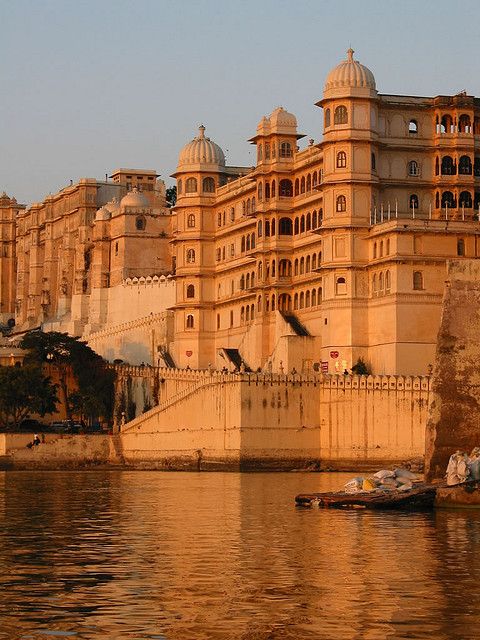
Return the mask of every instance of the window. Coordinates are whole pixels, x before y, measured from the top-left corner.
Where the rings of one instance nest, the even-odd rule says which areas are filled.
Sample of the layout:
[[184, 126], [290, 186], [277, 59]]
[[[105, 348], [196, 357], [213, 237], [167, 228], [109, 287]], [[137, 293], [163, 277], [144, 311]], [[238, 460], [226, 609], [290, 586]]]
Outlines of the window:
[[279, 222], [279, 235], [293, 235], [292, 221], [288, 218], [281, 218]]
[[442, 193], [442, 208], [446, 207], [451, 208], [455, 207], [456, 206], [455, 199], [453, 193], [449, 191], [446, 191]]
[[313, 173], [312, 182], [312, 187], [315, 188], [317, 186], [318, 182], [318, 175], [316, 171]]
[[441, 167], [441, 171], [442, 175], [455, 175], [456, 173], [456, 166], [451, 156], [445, 156], [442, 158]]
[[337, 197], [336, 202], [336, 211], [339, 212], [345, 212], [346, 210], [346, 200], [345, 196], [342, 195]]
[[189, 214], [187, 218], [187, 226], [188, 228], [192, 228], [195, 227], [195, 215], [193, 214]]
[[413, 289], [416, 290], [423, 290], [423, 273], [419, 271], [415, 271], [414, 273], [413, 271]]
[[459, 168], [458, 173], [461, 175], [471, 175], [472, 173], [472, 164], [471, 160], [469, 156], [464, 155], [460, 157], [459, 164]]
[[312, 290], [311, 299], [311, 306], [314, 307], [316, 306], [316, 290], [314, 289]]
[[257, 157], [258, 161], [261, 161], [263, 157], [263, 145], [261, 144], [259, 144], [257, 148]]
[[222, 223], [222, 214], [220, 211], [217, 216], [217, 226], [220, 227], [221, 227]]
[[245, 320], [245, 309], [242, 305], [240, 315], [240, 323], [243, 324], [244, 324]]
[[418, 125], [416, 120], [412, 119], [409, 123], [409, 129], [408, 127], [409, 134], [417, 134], [418, 132]]
[[117, 257], [118, 253], [119, 247], [118, 245], [118, 242], [116, 242], [115, 245], [115, 254]]
[[195, 289], [194, 285], [191, 284], [187, 286], [186, 295], [187, 298], [194, 298], [195, 296]]
[[186, 328], [189, 329], [190, 329], [194, 328], [194, 316], [190, 314], [186, 316]]
[[271, 195], [273, 199], [276, 195], [276, 185], [275, 180], [272, 181], [271, 190]]
[[411, 176], [417, 176], [419, 175], [419, 171], [418, 164], [416, 161], [412, 160], [408, 162], [408, 175]]
[[257, 227], [257, 233], [258, 237], [262, 237], [263, 231], [263, 226], [262, 221], [259, 221]]
[[299, 195], [299, 181], [298, 177], [295, 181], [294, 195], [297, 196]]
[[391, 287], [391, 275], [389, 270], [387, 270], [385, 276], [385, 290], [387, 294], [390, 293]]
[[305, 184], [305, 179], [304, 175], [301, 179], [300, 184], [300, 193], [303, 194], [305, 193], [305, 189], [306, 183]]
[[325, 128], [329, 128], [331, 123], [330, 120], [331, 120], [330, 109], [326, 108], [328, 109], [325, 110], [324, 123]]
[[472, 198], [471, 193], [467, 191], [464, 191], [460, 193], [459, 199], [459, 203], [460, 207], [465, 208], [471, 208], [472, 206]]
[[462, 114], [459, 119], [458, 122], [458, 131], [461, 133], [471, 133], [472, 131], [470, 116], [467, 114]]
[[182, 181], [180, 178], [177, 182], [177, 194], [180, 195], [182, 194]]
[[317, 214], [316, 210], [313, 211], [312, 220], [312, 229], [316, 229], [317, 227]]
[[144, 217], [142, 216], [138, 216], [135, 221], [135, 224], [136, 230], [144, 230], [146, 226], [146, 221]]
[[186, 193], [193, 193], [197, 191], [197, 182], [196, 178], [191, 177], [186, 180], [186, 184], [185, 187]]
[[222, 249], [218, 248], [216, 250], [216, 260], [217, 262], [221, 260], [221, 250]]
[[308, 212], [306, 218], [306, 231], [310, 231], [311, 229], [311, 216], [310, 212]]
[[259, 182], [257, 189], [257, 193], [258, 201], [261, 202], [263, 198], [263, 185], [260, 183]]
[[457, 256], [465, 256], [465, 243], [464, 239], [458, 239], [457, 242]]
[[232, 242], [232, 244], [230, 244], [230, 256], [231, 258], [235, 257], [235, 246]]
[[265, 198], [266, 200], [270, 199], [270, 184], [267, 182], [265, 185]]
[[215, 191], [215, 182], [213, 178], [211, 177], [207, 177], [203, 179], [202, 188], [203, 188], [203, 192], [210, 193], [214, 193]]
[[347, 124], [348, 122], [348, 114], [347, 109], [345, 106], [341, 105], [336, 108], [334, 112], [334, 124]]
[[418, 195], [416, 194], [411, 194], [409, 198], [409, 207], [412, 209], [418, 209], [419, 203]]
[[336, 164], [337, 168], [346, 168], [347, 164], [347, 157], [345, 152], [342, 151], [338, 153], [337, 154]]
[[[293, 186], [291, 181], [286, 179], [284, 179], [280, 181], [279, 186], [279, 193], [280, 197], [289, 197], [293, 196]], [[272, 183], [272, 189], [273, 191], [273, 187], [274, 183]], [[272, 190], [272, 194], [273, 196], [273, 192]]]
[[240, 278], [240, 282], [239, 286], [240, 290], [244, 290], [245, 288], [245, 276], [242, 274]]
[[311, 174], [308, 174], [307, 176], [306, 185], [306, 189], [307, 193], [311, 191]]
[[280, 146], [280, 157], [292, 157], [292, 151], [291, 144], [288, 142], [282, 142]]
[[270, 159], [270, 144], [271, 143], [267, 142], [265, 144], [265, 158], [266, 160]]
[[372, 171], [376, 171], [376, 158], [375, 153], [372, 152], [371, 155], [371, 169]]
[[195, 251], [194, 249], [191, 249], [187, 250], [186, 258], [186, 262], [190, 264], [195, 263]]
[[230, 220], [232, 223], [235, 219], [235, 209], [236, 208], [232, 207], [230, 209]]
[[298, 235], [299, 231], [299, 219], [300, 218], [296, 217], [294, 223], [294, 234], [297, 235]]
[[347, 292], [346, 285], [346, 281], [344, 277], [338, 277], [336, 280], [335, 287], [336, 295], [345, 295]]

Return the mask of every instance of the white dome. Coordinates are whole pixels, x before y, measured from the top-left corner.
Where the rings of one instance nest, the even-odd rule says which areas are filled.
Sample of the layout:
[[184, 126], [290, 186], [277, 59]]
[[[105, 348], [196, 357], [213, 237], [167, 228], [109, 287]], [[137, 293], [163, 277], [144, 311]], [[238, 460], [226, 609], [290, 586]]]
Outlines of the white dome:
[[112, 200], [103, 205], [102, 209], [103, 208], [110, 212], [112, 214], [114, 214], [119, 208], [119, 203], [116, 197], [113, 197]]
[[208, 165], [225, 166], [225, 157], [221, 148], [209, 138], [204, 136], [205, 128], [202, 124], [199, 128], [199, 135], [184, 146], [179, 155], [178, 170], [189, 170], [198, 168], [198, 165]]
[[109, 220], [111, 217], [111, 211], [104, 206], [97, 210], [95, 217], [95, 221], [102, 221]]
[[272, 113], [269, 118], [272, 129], [283, 127], [292, 127], [296, 129], [297, 125], [297, 121], [295, 116], [287, 111], [282, 107], [277, 107]]
[[136, 188], [135, 187], [123, 197], [120, 203], [120, 206], [122, 209], [126, 207], [130, 208], [141, 209], [149, 208], [149, 203], [145, 195]]
[[324, 98], [343, 97], [350, 95], [364, 95], [372, 97], [376, 96], [376, 86], [375, 79], [372, 72], [365, 66], [353, 59], [353, 55], [354, 51], [350, 48], [347, 52], [347, 60], [343, 61], [338, 65], [328, 74], [324, 87]]

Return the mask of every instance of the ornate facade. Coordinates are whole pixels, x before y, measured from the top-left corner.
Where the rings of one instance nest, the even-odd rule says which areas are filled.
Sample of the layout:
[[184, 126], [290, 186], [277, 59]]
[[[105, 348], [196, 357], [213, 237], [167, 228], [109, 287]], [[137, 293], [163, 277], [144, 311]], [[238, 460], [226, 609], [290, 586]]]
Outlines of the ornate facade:
[[[421, 97], [378, 94], [373, 73], [357, 61], [349, 49], [347, 56], [327, 77], [322, 98], [318, 101], [321, 141], [311, 140], [300, 150], [296, 117], [280, 107], [261, 120], [250, 142], [257, 148], [255, 167], [227, 166], [222, 149], [205, 135], [205, 128], [181, 150], [175, 174], [178, 197], [174, 211], [165, 207], [164, 190], [154, 171], [120, 169], [104, 183], [86, 179], [26, 209], [7, 198], [0, 199], [3, 253], [0, 259], [3, 319], [15, 311], [16, 325], [25, 328], [39, 324], [85, 335], [104, 355], [138, 361], [140, 357], [131, 344], [141, 343], [144, 362], [163, 362], [191, 368], [261, 368], [266, 370], [343, 372], [363, 358], [375, 374], [425, 374], [433, 363], [447, 259], [480, 255], [480, 100], [464, 93], [453, 96]], [[149, 316], [162, 317], [161, 327], [150, 324]], [[122, 335], [117, 349], [108, 340]]]

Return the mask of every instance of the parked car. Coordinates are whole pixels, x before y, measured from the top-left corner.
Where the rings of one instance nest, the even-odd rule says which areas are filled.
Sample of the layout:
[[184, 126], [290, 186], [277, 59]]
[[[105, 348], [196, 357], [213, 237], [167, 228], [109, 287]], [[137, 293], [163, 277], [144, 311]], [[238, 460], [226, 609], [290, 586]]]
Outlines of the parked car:
[[53, 421], [50, 425], [51, 430], [57, 433], [74, 434], [78, 434], [84, 430], [84, 426], [79, 422], [71, 420], [62, 420], [60, 421]]
[[21, 421], [19, 425], [19, 430], [23, 432], [32, 432], [43, 431], [47, 429], [47, 425], [43, 424], [39, 420], [27, 418]]

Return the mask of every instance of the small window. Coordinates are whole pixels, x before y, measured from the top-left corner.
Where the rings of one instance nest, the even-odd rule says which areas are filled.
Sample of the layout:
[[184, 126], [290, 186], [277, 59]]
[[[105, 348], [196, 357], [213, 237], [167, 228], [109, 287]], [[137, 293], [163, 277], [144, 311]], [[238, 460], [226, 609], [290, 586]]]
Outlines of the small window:
[[376, 158], [375, 153], [372, 152], [371, 155], [371, 167], [372, 171], [376, 171]]
[[346, 168], [347, 164], [347, 157], [345, 152], [342, 151], [337, 154], [337, 158], [336, 163], [337, 168]]
[[211, 177], [207, 177], [203, 179], [203, 184], [202, 182], [203, 188], [203, 192], [208, 193], [214, 193], [215, 191], [215, 182], [213, 178]]
[[348, 122], [348, 114], [347, 109], [345, 106], [341, 105], [336, 108], [334, 114], [334, 124], [347, 124]]
[[347, 293], [346, 284], [346, 279], [343, 277], [338, 277], [336, 280], [335, 287], [336, 295], [344, 295]]
[[279, 235], [293, 235], [293, 227], [291, 219], [287, 218], [281, 218], [279, 222]]
[[187, 227], [190, 228], [194, 228], [195, 226], [195, 215], [193, 214], [189, 214], [187, 220]]
[[119, 249], [118, 242], [116, 242], [115, 245], [115, 254], [117, 257]]
[[292, 197], [293, 195], [293, 186], [291, 181], [286, 179], [284, 179], [280, 181], [279, 186], [279, 193], [280, 197]]
[[461, 208], [471, 208], [472, 206], [472, 197], [470, 192], [466, 191], [462, 191], [460, 194], [459, 199], [459, 204]]
[[409, 200], [409, 205], [410, 209], [418, 209], [419, 205], [419, 201], [418, 196], [417, 194], [411, 194]]
[[187, 286], [186, 295], [187, 298], [194, 298], [195, 296], [195, 289], [194, 285], [191, 284]]
[[413, 289], [416, 290], [423, 290], [423, 273], [419, 271], [415, 271], [413, 274]]
[[189, 329], [190, 329], [194, 328], [194, 316], [190, 314], [186, 316], [186, 328]]
[[182, 181], [180, 178], [177, 182], [177, 191], [178, 195], [181, 195], [182, 193]]
[[280, 146], [280, 157], [292, 157], [292, 151], [291, 144], [288, 142], [282, 142]]
[[409, 134], [417, 134], [418, 132], [418, 125], [416, 120], [415, 119], [411, 119], [409, 123]]
[[342, 195], [337, 197], [336, 202], [336, 211], [339, 212], [345, 212], [346, 210], [346, 200], [345, 196]]
[[186, 180], [186, 184], [185, 187], [186, 193], [193, 193], [197, 191], [197, 182], [196, 178], [191, 177]]
[[457, 256], [465, 256], [465, 243], [464, 239], [458, 239], [457, 242]]
[[261, 144], [259, 144], [257, 148], [257, 157], [258, 161], [261, 161], [263, 158], [263, 145]]
[[419, 170], [418, 163], [413, 160], [408, 162], [408, 172], [409, 176], [418, 176], [419, 174]]
[[325, 111], [325, 120], [324, 124], [325, 128], [329, 128], [331, 123], [330, 121], [331, 119], [330, 113], [330, 109], [327, 108]]
[[135, 224], [136, 230], [144, 230], [146, 226], [146, 221], [144, 217], [142, 216], [138, 216], [136, 219]]
[[195, 250], [193, 249], [189, 249], [188, 251], [187, 249], [186, 259], [187, 263], [191, 264], [194, 263], [195, 263]]

